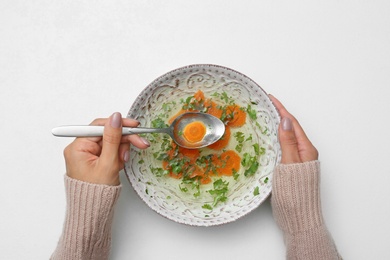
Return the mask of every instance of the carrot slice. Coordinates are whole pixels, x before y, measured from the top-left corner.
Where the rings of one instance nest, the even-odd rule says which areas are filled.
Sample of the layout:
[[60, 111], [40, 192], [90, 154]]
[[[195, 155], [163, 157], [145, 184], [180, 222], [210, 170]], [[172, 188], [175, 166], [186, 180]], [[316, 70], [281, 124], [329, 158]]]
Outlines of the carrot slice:
[[206, 133], [206, 127], [202, 122], [198, 121], [194, 121], [185, 126], [183, 130], [183, 136], [188, 142], [193, 143], [200, 142], [204, 137]]
[[230, 139], [231, 133], [230, 128], [229, 126], [225, 126], [225, 132], [221, 139], [214, 143], [208, 146], [210, 148], [216, 150], [220, 150], [224, 148], [228, 145]]
[[213, 180], [207, 175], [203, 175], [205, 176], [202, 176], [200, 180], [201, 184], [207, 184], [211, 182]]
[[196, 165], [192, 168], [194, 168], [192, 172], [189, 177], [192, 178], [199, 176], [204, 176], [204, 172], [203, 169]]
[[183, 174], [181, 173], [174, 173], [169, 165], [168, 161], [163, 161], [162, 164], [163, 169], [168, 170], [169, 170], [169, 174], [168, 175], [173, 178], [178, 179], [182, 178]]
[[182, 173], [175, 174], [174, 172], [170, 171], [169, 174], [170, 177], [177, 179], [181, 179], [182, 177]]
[[213, 180], [206, 174], [205, 174], [204, 170], [198, 166], [195, 166], [193, 171], [190, 176], [190, 178], [194, 178], [198, 177], [201, 184], [207, 184], [211, 182]]
[[221, 118], [223, 113], [223, 110], [217, 107], [219, 106], [215, 103], [216, 102], [211, 101], [206, 101], [205, 103], [205, 107], [207, 107], [207, 113], [212, 115], [218, 118]]
[[179, 153], [180, 153], [184, 156], [189, 158], [191, 163], [195, 163], [198, 158], [200, 155], [200, 153], [199, 149], [186, 149], [188, 148], [179, 147]]
[[204, 91], [198, 90], [194, 95], [195, 100], [199, 101], [204, 100], [205, 100], [205, 96], [203, 92]]
[[239, 127], [244, 125], [246, 121], [246, 113], [245, 111], [241, 109], [239, 105], [232, 105], [228, 106], [226, 111], [227, 115], [228, 115], [232, 117], [233, 118], [229, 120], [227, 124], [228, 125], [232, 127]]
[[241, 158], [234, 150], [228, 150], [224, 152], [219, 156], [214, 156], [213, 159], [213, 163], [217, 166], [217, 170], [219, 176], [220, 175], [232, 176], [234, 171], [238, 172], [240, 168]]

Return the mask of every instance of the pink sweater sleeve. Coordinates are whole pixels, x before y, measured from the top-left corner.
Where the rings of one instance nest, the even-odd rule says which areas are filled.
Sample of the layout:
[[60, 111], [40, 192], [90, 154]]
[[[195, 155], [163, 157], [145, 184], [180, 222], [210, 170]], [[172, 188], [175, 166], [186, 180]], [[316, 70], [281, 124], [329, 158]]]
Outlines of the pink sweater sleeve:
[[65, 221], [62, 234], [60, 238], [56, 249], [50, 259], [67, 259], [71, 260], [84, 259], [108, 259], [111, 245], [111, 230], [114, 211], [114, 207], [120, 194], [121, 186], [113, 186], [93, 184], [80, 181], [65, 176], [65, 185], [67, 205]]
[[321, 206], [320, 191], [320, 164], [318, 160], [305, 163], [297, 164], [282, 164], [276, 167], [274, 174], [272, 195], [271, 199], [274, 218], [284, 235], [287, 251], [287, 259], [312, 259], [319, 260], [341, 259], [334, 242], [324, 222]]

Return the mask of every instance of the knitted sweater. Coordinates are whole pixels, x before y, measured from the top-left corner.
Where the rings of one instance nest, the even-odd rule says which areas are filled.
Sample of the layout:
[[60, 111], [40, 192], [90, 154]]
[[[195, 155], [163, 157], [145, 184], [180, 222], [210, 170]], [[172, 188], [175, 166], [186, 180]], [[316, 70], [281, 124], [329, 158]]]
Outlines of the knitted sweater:
[[73, 260], [87, 259], [98, 260], [108, 259], [111, 245], [111, 231], [114, 209], [116, 203], [120, 194], [121, 186], [113, 186], [93, 184], [84, 182], [65, 176], [65, 187], [67, 204], [65, 221], [62, 234], [59, 241], [56, 249], [50, 259]]
[[342, 259], [337, 250], [332, 238], [325, 225], [322, 213], [320, 194], [320, 165], [319, 161], [305, 162], [307, 163], [278, 165], [274, 171], [272, 195], [271, 199], [273, 214], [276, 222], [283, 233], [287, 250], [287, 259], [302, 259], [325, 260]]
[[[274, 218], [284, 234], [287, 251], [287, 259], [313, 259], [317, 260], [326, 259], [341, 259], [330, 235], [324, 223], [321, 208], [319, 188], [319, 161], [308, 162], [308, 163], [277, 166], [274, 173], [273, 184], [272, 206]], [[112, 186], [92, 184], [72, 179], [65, 175], [65, 186], [67, 203], [66, 216], [62, 234], [56, 249], [50, 259], [64, 259], [68, 260], [87, 259], [109, 259], [111, 240], [111, 231], [114, 209], [122, 186]]]

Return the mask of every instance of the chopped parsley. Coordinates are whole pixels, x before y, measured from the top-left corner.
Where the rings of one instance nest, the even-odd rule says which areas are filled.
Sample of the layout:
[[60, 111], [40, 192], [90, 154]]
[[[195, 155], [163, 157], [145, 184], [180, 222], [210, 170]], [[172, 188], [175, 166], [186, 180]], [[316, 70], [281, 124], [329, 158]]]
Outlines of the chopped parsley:
[[155, 176], [160, 177], [164, 176], [170, 173], [168, 172], [170, 171], [166, 170], [162, 169], [164, 168], [158, 167], [153, 167], [150, 165], [149, 167], [151, 171]]
[[237, 180], [238, 179], [240, 174], [234, 169], [233, 170], [233, 176], [234, 180]]
[[244, 173], [244, 176], [250, 176], [254, 175], [257, 171], [259, 166], [259, 164], [258, 160], [256, 156], [252, 156], [248, 153], [245, 153], [243, 158], [241, 161], [242, 167], [243, 165], [246, 169]]
[[257, 114], [255, 109], [252, 109], [251, 105], [249, 103], [246, 109], [247, 112], [249, 116], [252, 120], [256, 120], [257, 118]]
[[214, 198], [214, 200], [212, 206], [214, 207], [220, 202], [224, 202], [227, 200], [227, 196], [229, 182], [225, 181], [224, 181], [221, 179], [217, 179], [217, 180], [213, 182], [213, 188], [215, 189], [209, 190], [208, 189], [208, 193], [212, 195]]
[[211, 210], [214, 208], [209, 204], [204, 204], [202, 207], [204, 209]]
[[172, 111], [173, 108], [171, 107], [173, 107], [177, 104], [176, 103], [175, 101], [171, 101], [173, 102], [163, 103], [162, 107], [163, 111], [168, 113]]
[[165, 128], [169, 126], [165, 123], [165, 122], [161, 117], [157, 117], [156, 119], [152, 120], [151, 124], [153, 128]]

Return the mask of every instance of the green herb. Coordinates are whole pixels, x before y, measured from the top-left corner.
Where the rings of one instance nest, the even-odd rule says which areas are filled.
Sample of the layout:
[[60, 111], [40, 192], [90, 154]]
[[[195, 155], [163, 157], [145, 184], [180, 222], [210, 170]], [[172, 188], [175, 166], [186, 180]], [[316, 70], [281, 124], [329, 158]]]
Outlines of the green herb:
[[241, 143], [244, 142], [245, 138], [245, 137], [244, 133], [240, 132], [236, 132], [235, 134], [234, 132], [234, 137], [236, 138], [237, 142]]
[[153, 167], [150, 165], [149, 167], [151, 171], [155, 176], [160, 177], [164, 176], [170, 173], [168, 172], [170, 171], [166, 170], [162, 169], [164, 168], [158, 167]]
[[239, 144], [237, 144], [235, 148], [236, 151], [240, 153], [242, 152], [242, 150], [243, 144], [241, 143]]
[[209, 204], [204, 204], [202, 207], [204, 209], [211, 210], [214, 208]]
[[170, 197], [169, 195], [165, 198], [169, 200], [170, 198], [171, 200], [171, 195]]
[[181, 158], [174, 158], [169, 161], [168, 164], [170, 167], [172, 171], [172, 172], [176, 174], [183, 173], [183, 175], [187, 174], [188, 168], [187, 164], [189, 161], [189, 159], [185, 157]]
[[257, 156], [264, 155], [266, 150], [266, 149], [262, 147], [261, 148], [257, 142], [256, 144], [252, 145], [254, 149], [255, 153]]
[[222, 122], [223, 121], [225, 123], [227, 122], [229, 118], [228, 119], [227, 111], [227, 107], [225, 106], [217, 106], [218, 109], [222, 110], [222, 113], [220, 118]]
[[257, 185], [253, 192], [253, 195], [256, 196], [260, 194], [259, 192], [259, 188]]
[[259, 167], [259, 163], [256, 161], [252, 163], [249, 168], [245, 170], [244, 175], [245, 176], [249, 176], [254, 175], [257, 171]]
[[239, 174], [234, 168], [233, 171], [233, 176], [234, 180], [237, 180], [239, 176]]
[[172, 101], [173, 102], [164, 103], [162, 106], [163, 110], [166, 112], [171, 112], [172, 110], [172, 106], [175, 106], [176, 104], [176, 102]]
[[144, 162], [144, 160], [142, 159], [138, 161], [139, 164], [143, 164]]
[[229, 103], [229, 98], [226, 92], [224, 92], [221, 94], [221, 98], [225, 103]]
[[[189, 178], [188, 176], [184, 176], [182, 180], [182, 184], [187, 186], [185, 193], [186, 192], [188, 191], [188, 188], [192, 188], [190, 189], [195, 190], [195, 194], [194, 192], [193, 195], [195, 198], [199, 197], [201, 193], [200, 188], [200, 184], [197, 177], [193, 178]], [[182, 190], [181, 186], [180, 187]]]
[[222, 101], [226, 103], [227, 104], [232, 102], [231, 96], [230, 98], [226, 92], [224, 92], [220, 93], [216, 92], [211, 95], [212, 96], [218, 98]]
[[250, 176], [254, 174], [255, 174], [258, 169], [259, 165], [259, 163], [256, 156], [251, 156], [249, 153], [245, 153], [241, 161], [241, 164], [245, 167], [247, 168], [244, 173], [244, 176]]
[[256, 156], [257, 155], [260, 155], [260, 151], [259, 144], [257, 143], [253, 145], [252, 145], [255, 151]]
[[152, 120], [151, 124], [153, 128], [165, 128], [169, 126], [164, 122], [164, 120], [159, 117], [155, 118], [157, 119]]
[[269, 178], [267, 176], [264, 180], [264, 183], [267, 184], [269, 180]]
[[165, 136], [165, 138], [164, 136], [161, 142], [161, 151], [168, 151], [172, 149], [171, 142], [170, 138], [169, 138]]
[[159, 152], [155, 152], [154, 154], [153, 152], [153, 157], [156, 159], [161, 161], [164, 160], [166, 161], [169, 160], [169, 155], [166, 153], [162, 153], [160, 154]]
[[180, 190], [183, 192], [188, 192], [188, 188], [186, 187], [182, 187], [179, 185]]
[[185, 110], [197, 110], [204, 111], [204, 101], [202, 100], [198, 101], [193, 97], [195, 96], [190, 96], [185, 100], [181, 99], [180, 103], [182, 104], [182, 109]]
[[266, 135], [267, 134], [269, 129], [268, 129], [267, 125], [264, 130], [260, 132], [264, 135]]
[[227, 199], [228, 186], [229, 184], [228, 182], [221, 180], [223, 179], [219, 179], [213, 182], [213, 190], [208, 190], [208, 191], [214, 198], [214, 200], [212, 206], [214, 207], [220, 202], [225, 202]]
[[243, 157], [241, 161], [242, 166], [246, 167], [250, 166], [250, 165], [252, 162], [254, 158], [249, 155], [251, 154], [247, 153], [244, 153]]
[[198, 190], [192, 195], [196, 198], [198, 198], [199, 197], [201, 193], [200, 192], [200, 188], [196, 189]]
[[205, 174], [216, 174], [217, 172], [216, 166], [212, 163], [212, 160], [213, 154], [208, 154], [210, 155], [202, 156], [196, 160], [196, 165], [204, 169]]
[[245, 137], [244, 133], [240, 132], [236, 132], [235, 134], [234, 132], [234, 137], [235, 137], [238, 143], [235, 148], [236, 151], [240, 153], [242, 151], [243, 145], [244, 140], [245, 142]]
[[251, 108], [251, 104], [250, 106], [249, 103], [246, 110], [249, 116], [252, 120], [256, 120], [257, 118], [256, 110]]

